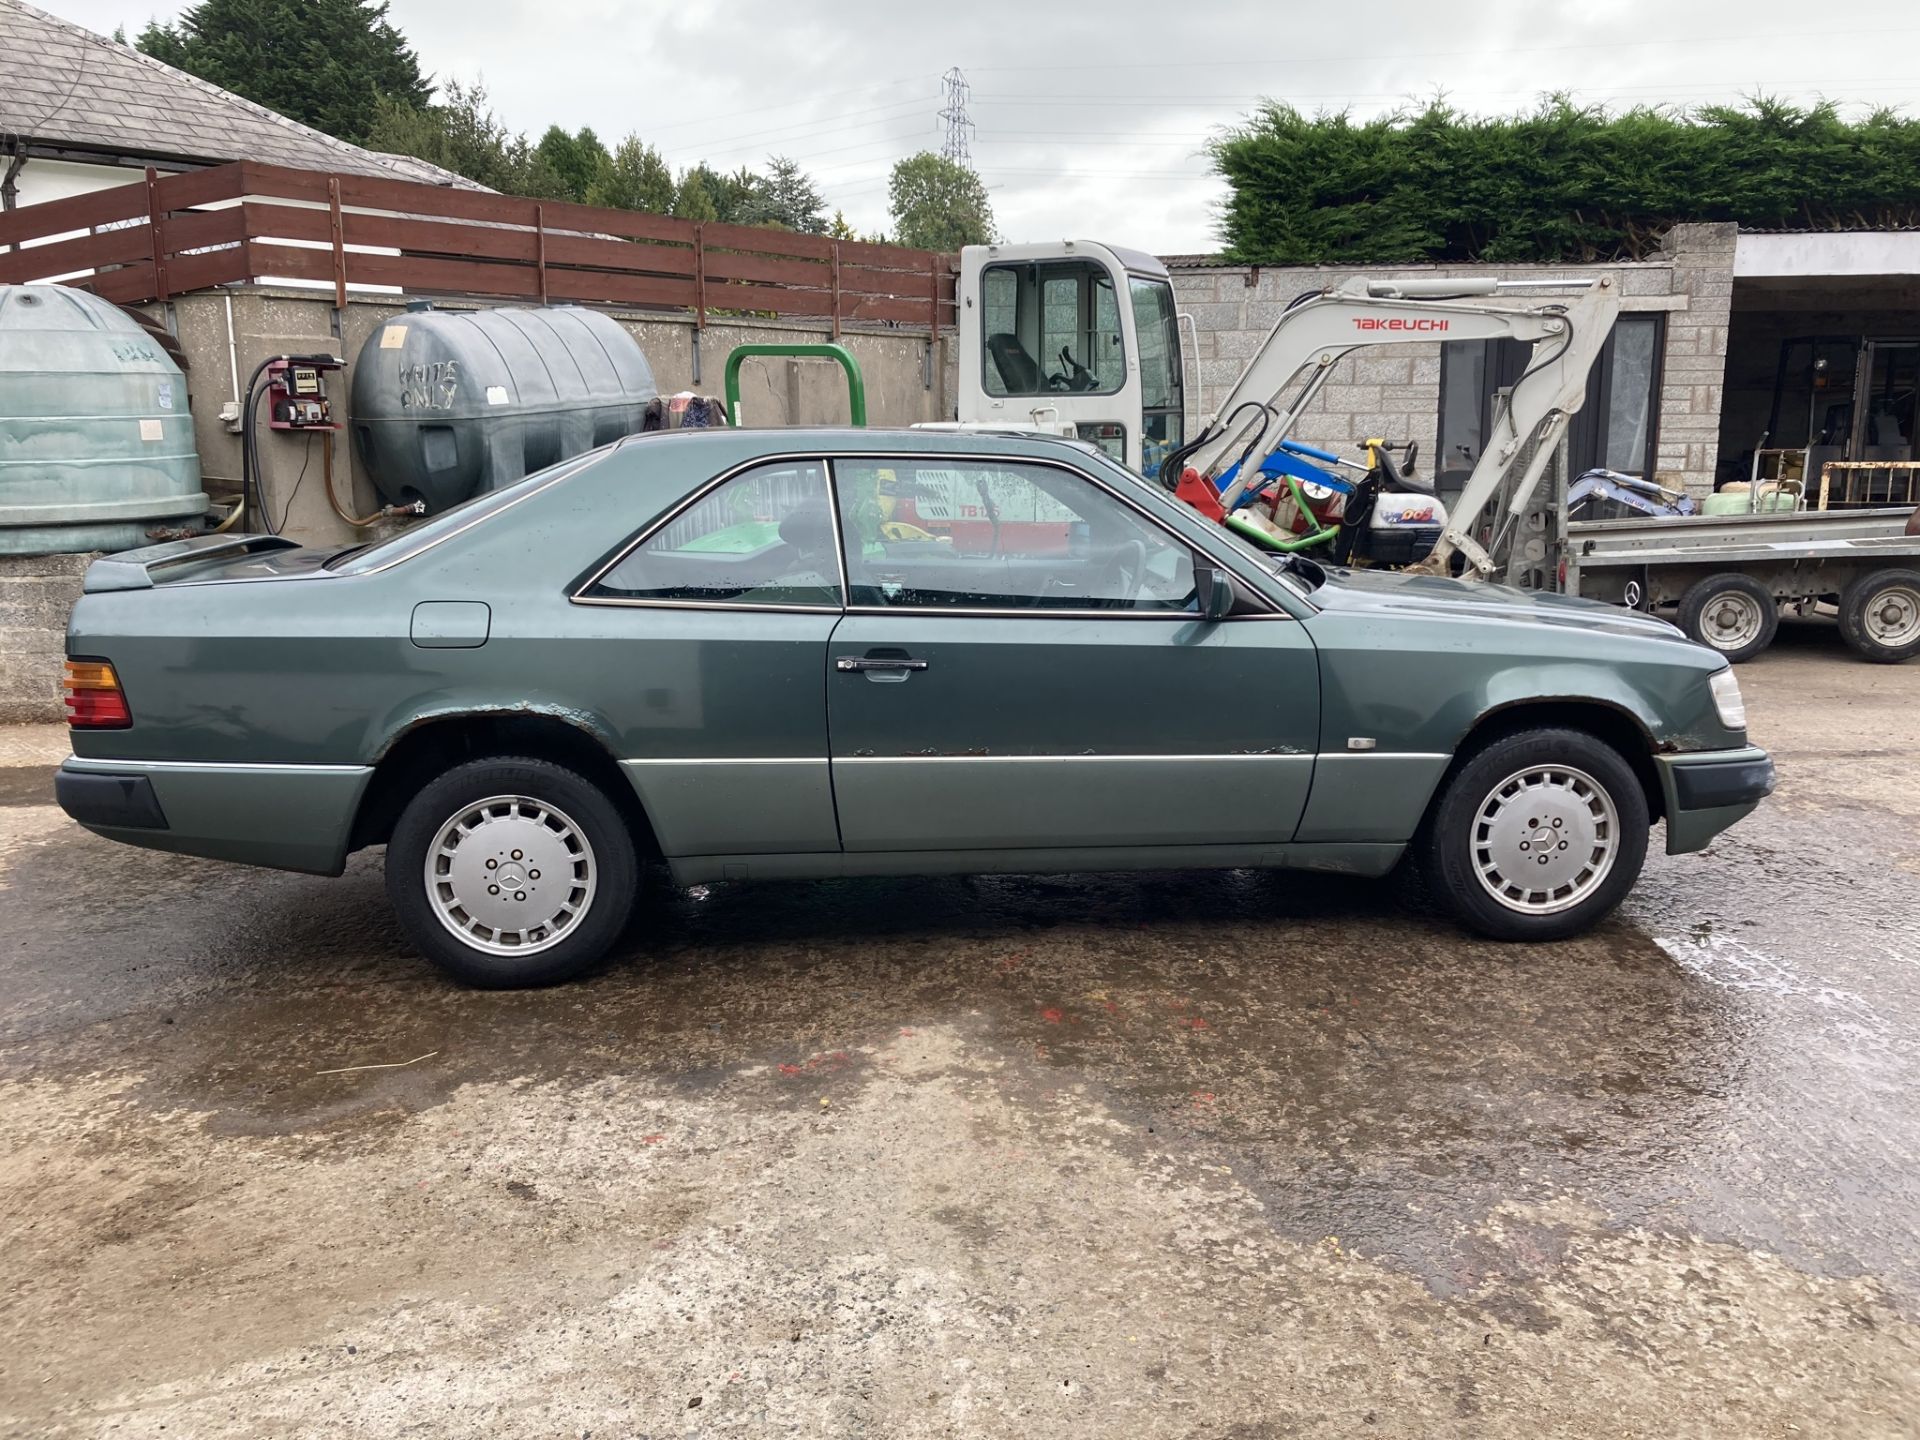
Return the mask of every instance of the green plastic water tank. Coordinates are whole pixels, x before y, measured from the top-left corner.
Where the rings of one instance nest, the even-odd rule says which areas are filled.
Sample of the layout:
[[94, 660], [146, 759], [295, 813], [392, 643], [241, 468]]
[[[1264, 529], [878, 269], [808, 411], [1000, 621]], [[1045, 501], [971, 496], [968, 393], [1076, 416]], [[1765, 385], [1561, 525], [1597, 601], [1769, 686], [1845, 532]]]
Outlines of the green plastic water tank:
[[0, 555], [125, 550], [148, 543], [150, 529], [179, 527], [204, 515], [207, 509], [183, 373], [136, 321], [117, 306], [89, 293], [57, 285], [0, 285]]

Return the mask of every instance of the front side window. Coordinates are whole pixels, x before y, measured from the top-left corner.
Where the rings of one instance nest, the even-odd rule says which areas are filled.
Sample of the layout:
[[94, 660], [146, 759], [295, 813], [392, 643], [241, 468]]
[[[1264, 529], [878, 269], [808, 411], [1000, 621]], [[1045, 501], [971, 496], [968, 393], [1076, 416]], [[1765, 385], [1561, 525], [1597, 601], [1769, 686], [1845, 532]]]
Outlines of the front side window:
[[777, 606], [840, 606], [841, 596], [833, 523], [824, 468], [820, 462], [783, 460], [760, 465], [729, 479], [668, 522], [594, 581], [581, 598], [640, 601]]
[[1115, 393], [1125, 381], [1125, 358], [1118, 301], [1112, 280], [1103, 266], [1089, 260], [1060, 260], [990, 266], [983, 273], [981, 290], [984, 336], [982, 384], [987, 393], [995, 397]]
[[1083, 476], [1048, 465], [928, 458], [840, 459], [834, 464], [853, 605], [940, 610], [1097, 611], [1176, 614], [1198, 610], [1191, 549]]

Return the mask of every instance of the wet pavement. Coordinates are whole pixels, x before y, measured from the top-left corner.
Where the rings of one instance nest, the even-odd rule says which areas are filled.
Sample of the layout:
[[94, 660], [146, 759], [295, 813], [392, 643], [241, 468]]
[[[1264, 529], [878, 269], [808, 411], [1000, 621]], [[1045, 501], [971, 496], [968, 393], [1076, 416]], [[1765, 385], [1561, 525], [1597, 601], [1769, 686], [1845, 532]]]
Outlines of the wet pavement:
[[1251, 873], [724, 886], [647, 901], [620, 961], [590, 983], [518, 995], [458, 991], [406, 952], [369, 855], [331, 882], [117, 848], [78, 831], [49, 802], [57, 731], [0, 730], [0, 1435], [970, 1436], [1920, 1435], [1920, 794], [1920, 668], [1860, 665], [1827, 629], [1792, 630], [1742, 673], [1757, 736], [1781, 760], [1780, 794], [1700, 857], [1657, 856], [1621, 916], [1579, 941], [1528, 949], [1487, 945], [1397, 903], [1391, 885]]

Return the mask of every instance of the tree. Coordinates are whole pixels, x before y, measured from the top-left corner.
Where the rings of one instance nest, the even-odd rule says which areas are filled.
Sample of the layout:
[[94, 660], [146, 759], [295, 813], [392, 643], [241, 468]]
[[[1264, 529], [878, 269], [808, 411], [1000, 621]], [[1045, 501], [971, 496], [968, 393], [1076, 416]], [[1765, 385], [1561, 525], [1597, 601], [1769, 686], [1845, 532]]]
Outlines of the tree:
[[1802, 109], [1767, 97], [1691, 111], [1646, 106], [1617, 113], [1551, 96], [1529, 112], [1495, 117], [1466, 116], [1442, 102], [1357, 123], [1345, 111], [1307, 116], [1283, 104], [1268, 104], [1210, 145], [1215, 168], [1232, 187], [1221, 221], [1228, 257], [1250, 263], [1285, 265], [1479, 261], [1514, 263], [1647, 258], [1670, 226], [1694, 220], [1801, 229], [1908, 228], [1920, 222], [1920, 121], [1883, 110], [1849, 122], [1828, 102]]
[[671, 212], [675, 217], [696, 222], [718, 221], [719, 215], [700, 168], [684, 171], [676, 189]]
[[442, 102], [419, 108], [392, 99], [381, 99], [367, 142], [372, 148], [417, 157], [504, 193], [541, 198], [563, 198], [568, 192], [565, 183], [524, 135], [510, 130], [490, 109], [483, 83], [447, 82]]
[[816, 235], [826, 233], [828, 226], [823, 214], [825, 203], [811, 180], [794, 160], [772, 155], [766, 175], [753, 183], [752, 193], [746, 198], [740, 218], [743, 223], [771, 226]]
[[592, 129], [584, 127], [575, 134], [570, 134], [557, 124], [547, 130], [536, 148], [536, 153], [563, 185], [568, 198], [582, 202], [611, 167], [611, 156]]
[[150, 22], [135, 43], [141, 51], [295, 120], [352, 143], [368, 144], [383, 100], [417, 108], [426, 107], [434, 90], [401, 33], [387, 21], [387, 0], [199, 0], [170, 25]]
[[831, 223], [826, 233], [833, 239], [849, 240], [858, 239], [857, 233], [847, 220], [842, 210], [836, 209]]
[[703, 162], [683, 173], [680, 184], [683, 194], [691, 185], [704, 194], [714, 213], [710, 216], [687, 214], [682, 218], [710, 219], [725, 223], [754, 223], [747, 212], [757, 201], [764, 183], [761, 178], [745, 167], [731, 174], [722, 174]]
[[672, 172], [656, 149], [642, 143], [636, 135], [629, 135], [616, 149], [606, 170], [587, 193], [587, 204], [665, 215], [671, 211], [676, 193]]
[[889, 186], [890, 208], [895, 223], [896, 243], [910, 247], [944, 252], [956, 250], [964, 245], [988, 243], [995, 237], [995, 226], [986, 190], [978, 175], [964, 164], [929, 151], [900, 160], [893, 168]]

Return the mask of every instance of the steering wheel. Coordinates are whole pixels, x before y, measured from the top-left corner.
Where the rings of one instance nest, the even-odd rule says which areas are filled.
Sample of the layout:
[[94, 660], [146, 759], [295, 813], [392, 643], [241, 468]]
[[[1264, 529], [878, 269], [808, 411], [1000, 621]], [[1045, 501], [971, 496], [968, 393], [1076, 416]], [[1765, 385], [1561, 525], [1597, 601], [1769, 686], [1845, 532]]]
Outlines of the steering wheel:
[[1058, 356], [1066, 370], [1049, 375], [1047, 382], [1049, 389], [1081, 392], [1098, 389], [1098, 380], [1087, 367], [1074, 359], [1069, 346], [1062, 346]]
[[1001, 512], [991, 493], [984, 474], [976, 472], [974, 479], [975, 488], [991, 528], [990, 556], [998, 558], [1001, 548]]
[[1116, 594], [1107, 600], [1108, 607], [1118, 609], [1134, 609], [1147, 575], [1147, 559], [1144, 545], [1139, 539], [1130, 539], [1120, 544], [1106, 570], [1115, 574], [1119, 582], [1115, 587]]

